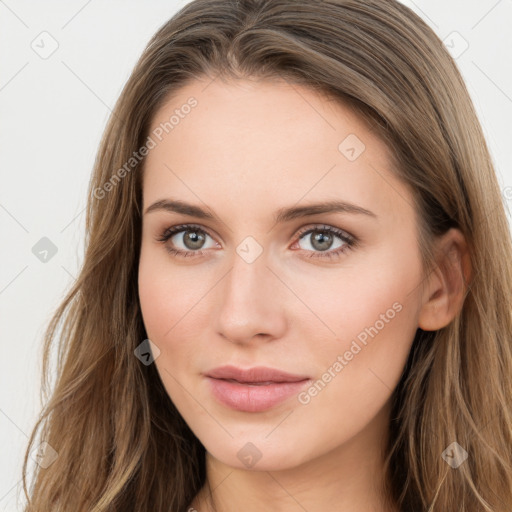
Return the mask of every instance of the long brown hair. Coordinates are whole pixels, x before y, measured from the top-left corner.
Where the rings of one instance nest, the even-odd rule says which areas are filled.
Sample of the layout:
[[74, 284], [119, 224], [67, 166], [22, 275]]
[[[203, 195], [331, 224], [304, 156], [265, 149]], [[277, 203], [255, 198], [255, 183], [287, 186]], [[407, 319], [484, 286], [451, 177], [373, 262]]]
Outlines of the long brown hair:
[[[486, 141], [468, 93], [454, 61], [432, 29], [411, 10], [394, 0], [193, 0], [158, 30], [144, 51], [123, 90], [108, 123], [97, 155], [88, 196], [85, 256], [79, 276], [52, 319], [45, 336], [43, 364], [43, 409], [29, 442], [23, 465], [24, 492], [29, 502], [25, 511], [184, 511], [205, 482], [205, 449], [178, 413], [165, 390], [154, 365], [142, 365], [133, 352], [146, 337], [138, 299], [137, 274], [141, 236], [141, 175], [145, 159], [129, 160], [147, 143], [152, 119], [159, 108], [182, 86], [196, 78], [279, 77], [327, 94], [354, 109], [391, 148], [397, 175], [412, 188], [421, 225], [421, 246], [426, 272], [432, 267], [431, 248], [435, 237], [456, 226], [468, 242], [473, 273], [460, 314], [445, 328], [431, 333], [418, 329], [400, 383], [394, 391], [386, 469], [390, 479], [389, 497], [402, 511], [512, 511], [512, 243], [504, 205]], [[57, 452], [49, 467], [35, 466], [32, 487], [27, 491], [27, 462], [40, 429], [40, 439]], [[454, 470], [441, 455], [455, 441], [469, 454], [467, 460]], [[55, 341], [58, 357], [55, 380], [50, 386], [50, 353]]]

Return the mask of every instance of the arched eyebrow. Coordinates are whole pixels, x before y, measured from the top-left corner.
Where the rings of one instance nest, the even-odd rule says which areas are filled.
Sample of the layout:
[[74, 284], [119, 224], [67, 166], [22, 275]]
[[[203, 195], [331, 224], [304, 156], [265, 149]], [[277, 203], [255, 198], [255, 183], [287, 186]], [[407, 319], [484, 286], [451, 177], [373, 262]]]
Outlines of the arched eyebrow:
[[[307, 204], [300, 206], [285, 207], [277, 210], [274, 215], [274, 223], [283, 223], [298, 218], [310, 216], [325, 213], [343, 213], [360, 214], [376, 218], [378, 217], [375, 213], [360, 206], [340, 200], [329, 201]], [[173, 213], [177, 213], [201, 219], [211, 219], [220, 220], [214, 213], [197, 205], [192, 204], [179, 200], [162, 199], [152, 204], [146, 209], [144, 214], [156, 211], [165, 211]]]
[[375, 213], [360, 206], [340, 200], [334, 200], [323, 202], [306, 204], [302, 206], [296, 206], [278, 209], [274, 219], [275, 223], [280, 223], [289, 221], [297, 218], [315, 215], [325, 213], [343, 213], [360, 214], [378, 218]]

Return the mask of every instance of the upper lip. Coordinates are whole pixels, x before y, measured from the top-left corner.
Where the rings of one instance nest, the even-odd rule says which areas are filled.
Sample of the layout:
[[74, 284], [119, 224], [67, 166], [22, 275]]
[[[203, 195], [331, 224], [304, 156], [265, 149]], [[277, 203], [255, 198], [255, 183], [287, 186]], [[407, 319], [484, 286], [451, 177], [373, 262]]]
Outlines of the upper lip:
[[228, 365], [226, 366], [218, 367], [205, 373], [207, 376], [213, 378], [227, 380], [235, 380], [242, 383], [269, 382], [297, 382], [309, 379], [309, 377], [307, 376], [291, 374], [280, 370], [261, 366], [244, 369]]

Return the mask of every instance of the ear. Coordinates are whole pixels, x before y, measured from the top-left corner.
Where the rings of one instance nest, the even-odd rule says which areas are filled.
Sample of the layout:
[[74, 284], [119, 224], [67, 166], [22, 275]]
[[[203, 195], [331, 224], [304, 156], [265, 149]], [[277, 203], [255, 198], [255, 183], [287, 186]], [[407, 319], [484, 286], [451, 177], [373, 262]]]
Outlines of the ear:
[[469, 252], [466, 241], [460, 230], [452, 228], [436, 241], [435, 254], [435, 265], [427, 280], [424, 290], [418, 322], [418, 326], [423, 330], [430, 331], [441, 329], [450, 323], [461, 309], [466, 295], [472, 271]]

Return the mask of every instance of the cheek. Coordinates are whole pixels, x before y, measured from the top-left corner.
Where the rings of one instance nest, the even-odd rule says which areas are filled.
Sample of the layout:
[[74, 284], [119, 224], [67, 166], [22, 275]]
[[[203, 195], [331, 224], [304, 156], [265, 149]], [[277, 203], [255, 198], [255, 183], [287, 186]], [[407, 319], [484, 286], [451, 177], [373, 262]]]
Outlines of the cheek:
[[[294, 282], [294, 291], [321, 322], [309, 317], [309, 322], [302, 321], [302, 328], [307, 330], [310, 324], [310, 330], [315, 329], [317, 339], [329, 346], [338, 339], [342, 346], [359, 335], [362, 339], [366, 330], [374, 326], [380, 331], [394, 331], [395, 334], [406, 329], [408, 335], [411, 329], [406, 327], [415, 322], [417, 306], [417, 295], [414, 291], [420, 281], [420, 266], [413, 253], [407, 258], [397, 258], [393, 251], [386, 247], [355, 265], [348, 264], [338, 269], [331, 269], [321, 276], [317, 270], [300, 272], [300, 280], [291, 275], [287, 276], [288, 282]], [[301, 318], [297, 313], [302, 304], [297, 304], [296, 317]]]
[[166, 333], [173, 325], [173, 319], [168, 314], [174, 310], [174, 303], [176, 300], [173, 296], [172, 290], [168, 285], [167, 279], [158, 271], [158, 267], [147, 265], [145, 265], [142, 259], [139, 268], [139, 297], [142, 315], [149, 339], [159, 340], [163, 339]]
[[388, 402], [401, 377], [416, 330], [413, 306], [407, 299], [408, 287], [400, 288], [376, 289], [372, 286], [358, 291], [372, 293], [356, 305], [353, 300], [338, 306], [327, 320], [335, 328], [337, 338], [324, 338], [309, 354], [310, 359], [315, 361], [315, 366], [318, 370], [313, 383], [298, 398], [301, 406], [295, 415], [296, 424], [304, 423], [308, 431], [323, 431], [319, 449], [326, 452], [365, 429]]
[[184, 383], [198, 373], [198, 360], [204, 357], [204, 351], [200, 350], [201, 338], [198, 333], [205, 332], [211, 319], [207, 309], [208, 305], [207, 294], [212, 285], [205, 274], [202, 279], [195, 267], [173, 267], [166, 255], [150, 249], [146, 251], [142, 250], [139, 267], [138, 288], [142, 316], [148, 338], [157, 345], [162, 354], [154, 361], [168, 392], [174, 396], [179, 392], [179, 386], [172, 377]]
[[388, 399], [398, 383], [407, 359], [417, 328], [417, 295], [413, 292], [420, 280], [420, 265], [412, 253], [407, 265], [403, 259], [397, 261], [390, 250], [388, 259], [383, 253], [376, 261], [343, 274], [343, 278], [333, 279], [325, 290], [331, 301], [324, 301], [323, 320], [336, 332], [336, 338], [323, 337], [313, 353], [320, 371], [317, 382], [303, 397], [304, 404], [316, 401], [320, 409], [334, 403], [342, 405], [343, 412], [332, 412], [336, 419], [331, 425], [336, 425], [350, 411], [359, 426], [364, 424]]
[[[352, 267], [348, 266], [339, 272], [332, 272], [315, 294], [308, 293], [308, 304], [331, 332], [316, 322], [315, 327], [302, 323], [307, 338], [316, 340], [311, 354], [321, 370], [334, 372], [338, 375], [344, 374], [347, 380], [339, 378], [333, 388], [340, 386], [346, 391], [353, 384], [366, 388], [372, 385], [384, 386], [372, 372], [378, 375], [390, 389], [397, 384], [417, 329], [418, 315], [418, 295], [414, 291], [421, 279], [421, 267], [415, 251], [402, 252], [400, 258], [396, 257], [397, 252], [386, 246], [380, 253], [375, 252], [363, 264]], [[313, 289], [313, 277], [303, 279], [299, 293], [305, 294], [307, 289]], [[332, 368], [336, 364], [337, 371]]]
[[179, 327], [180, 323], [192, 309], [201, 295], [201, 281], [191, 282], [190, 275], [185, 271], [172, 267], [165, 252], [143, 247], [141, 253], [138, 275], [138, 291], [142, 315], [148, 336], [162, 342], [171, 338], [174, 331]]
[[147, 336], [160, 349], [160, 355], [155, 359], [154, 363], [167, 393], [182, 414], [189, 409], [188, 397], [183, 391], [183, 386], [190, 388], [187, 381], [194, 373], [193, 363], [195, 347], [190, 342], [190, 336], [186, 334], [188, 314], [193, 314], [193, 297], [187, 296], [187, 284], [179, 272], [169, 272], [169, 265], [155, 258], [147, 257], [142, 252], [139, 268], [138, 286], [141, 311]]

